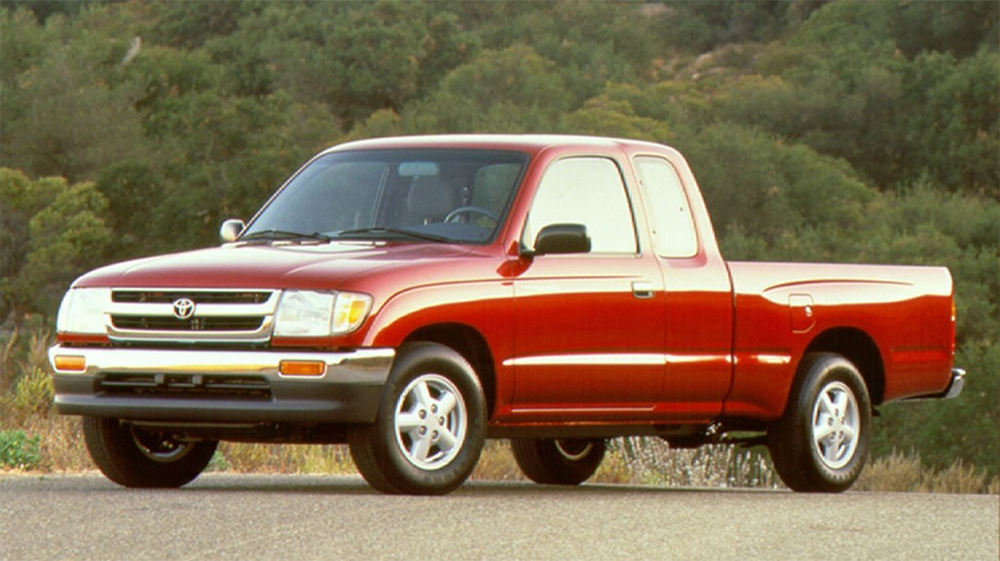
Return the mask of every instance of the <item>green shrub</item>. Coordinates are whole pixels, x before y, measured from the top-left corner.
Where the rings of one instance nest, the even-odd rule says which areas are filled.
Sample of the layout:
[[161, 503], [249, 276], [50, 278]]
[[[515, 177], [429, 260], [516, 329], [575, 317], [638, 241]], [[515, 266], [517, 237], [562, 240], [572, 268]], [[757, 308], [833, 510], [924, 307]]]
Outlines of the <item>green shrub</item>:
[[54, 393], [51, 378], [43, 368], [34, 367], [30, 372], [20, 378], [14, 388], [13, 394], [10, 399], [10, 413], [24, 417], [34, 414], [45, 416], [51, 407]]
[[2, 430], [0, 434], [0, 467], [7, 469], [17, 469], [30, 470], [38, 467], [42, 459], [40, 451], [40, 437], [36, 436], [30, 437], [22, 430]]

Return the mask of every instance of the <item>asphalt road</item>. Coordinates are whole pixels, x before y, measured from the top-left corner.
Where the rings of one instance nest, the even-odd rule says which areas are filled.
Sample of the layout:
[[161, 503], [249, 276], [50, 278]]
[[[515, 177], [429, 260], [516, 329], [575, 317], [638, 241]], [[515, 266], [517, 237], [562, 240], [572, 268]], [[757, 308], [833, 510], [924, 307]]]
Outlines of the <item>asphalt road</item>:
[[840, 495], [804, 495], [783, 491], [744, 491], [596, 485], [565, 489], [521, 483], [470, 483], [446, 497], [400, 497], [375, 494], [360, 478], [344, 477], [207, 474], [179, 491], [123, 490], [96, 474], [57, 476], [0, 475], [0, 551], [4, 560], [88, 559], [101, 560], [268, 560], [481, 559], [654, 560], [665, 559], [829, 559], [841, 561], [905, 559], [991, 560], [1000, 558], [997, 496], [848, 493]]

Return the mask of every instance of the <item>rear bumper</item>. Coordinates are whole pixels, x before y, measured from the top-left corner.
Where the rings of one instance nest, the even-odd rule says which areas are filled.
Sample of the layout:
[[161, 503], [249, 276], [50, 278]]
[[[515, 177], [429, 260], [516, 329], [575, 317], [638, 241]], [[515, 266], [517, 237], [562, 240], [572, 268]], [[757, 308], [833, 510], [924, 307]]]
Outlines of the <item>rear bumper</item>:
[[[69, 347], [57, 345], [48, 350], [54, 372], [55, 405], [60, 414], [118, 418], [133, 421], [216, 423], [246, 423], [287, 422], [308, 424], [321, 423], [369, 423], [374, 421], [383, 388], [395, 355], [393, 349], [362, 349], [340, 352], [223, 351]], [[280, 371], [282, 361], [322, 362], [325, 366], [321, 375], [285, 376]], [[56, 368], [57, 357], [78, 359], [70, 370]]]
[[951, 378], [947, 387], [941, 392], [932, 394], [920, 395], [911, 398], [907, 398], [908, 401], [916, 401], [946, 399], [951, 399], [959, 396], [964, 388], [966, 371], [964, 369], [958, 368], [952, 368], [951, 374]]
[[943, 399], [949, 399], [954, 398], [960, 395], [964, 387], [966, 373], [964, 369], [957, 368], [953, 368], [951, 381], [948, 388], [945, 391], [940, 397]]

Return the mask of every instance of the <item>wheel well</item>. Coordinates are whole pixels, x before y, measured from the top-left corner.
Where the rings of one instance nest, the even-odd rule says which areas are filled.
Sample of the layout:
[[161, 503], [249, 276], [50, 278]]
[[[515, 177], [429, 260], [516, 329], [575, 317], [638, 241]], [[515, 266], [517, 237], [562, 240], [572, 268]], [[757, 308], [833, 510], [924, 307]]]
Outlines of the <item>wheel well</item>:
[[475, 329], [469, 326], [461, 324], [440, 324], [421, 328], [413, 332], [403, 342], [431, 342], [440, 344], [453, 349], [464, 357], [472, 366], [480, 380], [487, 403], [488, 417], [492, 416], [496, 398], [496, 376], [492, 354], [484, 337]]
[[812, 341], [805, 352], [828, 352], [838, 354], [848, 359], [857, 367], [865, 382], [871, 398], [872, 405], [880, 405], [884, 398], [884, 365], [878, 347], [867, 333], [855, 328], [836, 328], [824, 332]]

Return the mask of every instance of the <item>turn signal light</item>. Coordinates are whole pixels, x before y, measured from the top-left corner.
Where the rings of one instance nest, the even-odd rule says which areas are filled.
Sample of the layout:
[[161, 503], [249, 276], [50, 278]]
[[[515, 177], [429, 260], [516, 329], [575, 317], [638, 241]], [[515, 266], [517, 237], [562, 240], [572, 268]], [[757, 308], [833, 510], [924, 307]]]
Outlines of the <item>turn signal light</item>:
[[86, 370], [86, 361], [85, 357], [79, 356], [64, 356], [60, 355], [55, 357], [54, 364], [57, 371], [69, 371], [82, 372]]
[[290, 376], [321, 376], [325, 374], [326, 366], [325, 362], [321, 361], [302, 361], [287, 360], [279, 362], [279, 371], [281, 375]]

